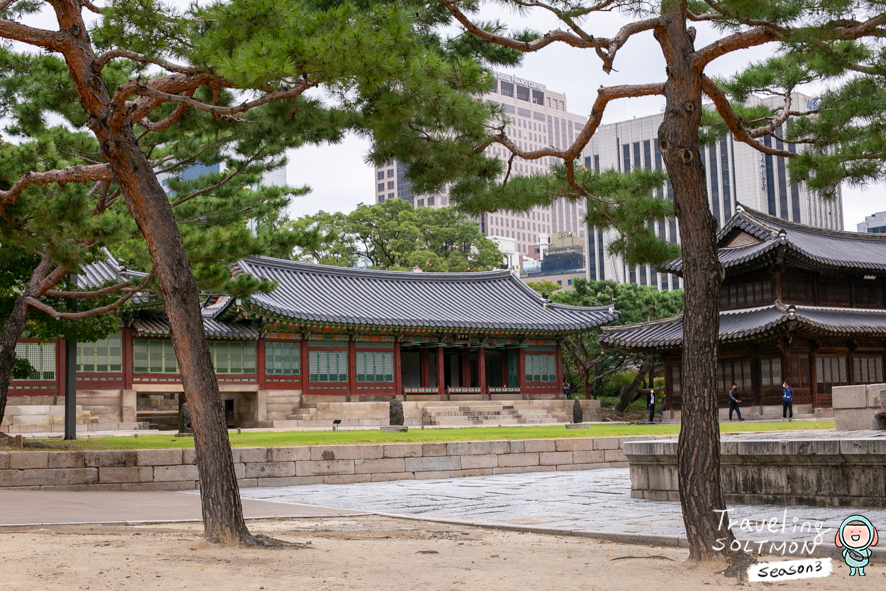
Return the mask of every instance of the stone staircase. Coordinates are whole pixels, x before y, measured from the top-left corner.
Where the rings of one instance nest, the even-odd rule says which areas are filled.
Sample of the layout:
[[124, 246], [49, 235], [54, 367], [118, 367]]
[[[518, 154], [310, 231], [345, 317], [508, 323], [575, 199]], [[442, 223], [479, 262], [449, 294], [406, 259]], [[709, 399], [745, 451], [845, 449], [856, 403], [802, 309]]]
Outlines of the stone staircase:
[[555, 418], [550, 415], [545, 408], [516, 402], [510, 403], [485, 402], [441, 407], [430, 406], [423, 408], [422, 424], [432, 426], [485, 426], [535, 424], [550, 424], [558, 422]]

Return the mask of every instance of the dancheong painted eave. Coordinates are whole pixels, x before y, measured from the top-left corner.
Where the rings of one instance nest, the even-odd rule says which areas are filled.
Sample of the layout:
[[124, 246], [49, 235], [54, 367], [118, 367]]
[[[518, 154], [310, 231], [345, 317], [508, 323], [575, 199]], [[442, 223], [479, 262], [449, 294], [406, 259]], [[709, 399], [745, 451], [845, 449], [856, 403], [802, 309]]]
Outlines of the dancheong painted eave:
[[[719, 339], [721, 343], [750, 341], [766, 335], [795, 330], [812, 335], [860, 337], [886, 337], [886, 310], [870, 310], [786, 305], [778, 301], [774, 305], [756, 308], [720, 312]], [[660, 351], [681, 348], [683, 335], [683, 316], [625, 326], [603, 327], [600, 343], [627, 351]]]
[[[718, 233], [718, 257], [728, 274], [750, 269], [767, 267], [780, 259], [804, 268], [859, 274], [886, 274], [886, 236], [882, 235], [828, 230], [794, 223], [740, 206], [737, 211]], [[660, 270], [682, 276], [682, 259], [677, 259], [664, 265]]]
[[500, 271], [457, 273], [416, 273], [345, 268], [260, 257], [241, 260], [234, 271], [277, 282], [278, 287], [269, 294], [256, 294], [232, 303], [219, 318], [232, 319], [242, 315], [257, 316], [294, 324], [318, 324], [357, 327], [381, 327], [402, 330], [443, 331], [499, 331], [533, 333], [566, 334], [586, 330], [618, 319], [619, 313], [612, 306], [590, 307], [568, 306], [547, 302], [510, 272]]

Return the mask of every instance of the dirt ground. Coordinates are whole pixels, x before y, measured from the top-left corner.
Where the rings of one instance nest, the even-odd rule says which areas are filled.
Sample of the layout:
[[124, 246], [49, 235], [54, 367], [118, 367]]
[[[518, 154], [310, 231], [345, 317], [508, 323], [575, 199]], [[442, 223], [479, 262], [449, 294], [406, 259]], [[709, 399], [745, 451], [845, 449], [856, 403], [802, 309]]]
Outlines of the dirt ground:
[[367, 516], [250, 522], [251, 531], [293, 542], [308, 543], [309, 549], [248, 549], [215, 547], [202, 541], [200, 524], [165, 524], [130, 526], [55, 526], [51, 528], [0, 528], [0, 584], [3, 590], [122, 590], [137, 589], [237, 591], [282, 590], [468, 590], [658, 590], [678, 591], [734, 586], [787, 589], [883, 589], [886, 584], [886, 569], [881, 565], [868, 566], [868, 576], [849, 579], [845, 565], [826, 578], [774, 583], [739, 583], [707, 567], [689, 567], [686, 550], [607, 543], [579, 537], [551, 536]]

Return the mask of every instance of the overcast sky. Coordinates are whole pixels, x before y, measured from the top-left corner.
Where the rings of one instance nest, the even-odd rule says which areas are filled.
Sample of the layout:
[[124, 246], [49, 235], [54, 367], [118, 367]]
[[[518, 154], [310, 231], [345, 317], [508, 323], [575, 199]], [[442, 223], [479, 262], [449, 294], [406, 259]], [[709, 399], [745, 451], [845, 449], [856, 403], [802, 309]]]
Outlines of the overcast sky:
[[[664, 80], [664, 63], [658, 46], [649, 32], [634, 37], [620, 50], [615, 63], [615, 71], [608, 75], [602, 72], [599, 60], [592, 50], [573, 49], [561, 44], [554, 44], [534, 54], [527, 54], [521, 66], [501, 71], [546, 85], [549, 89], [567, 94], [567, 110], [588, 116], [599, 85], [645, 83]], [[340, 144], [306, 147], [291, 153], [287, 171], [288, 183], [297, 186], [308, 185], [313, 192], [296, 200], [289, 209], [293, 217], [324, 211], [350, 211], [360, 203], [374, 203], [374, 169], [365, 162], [369, 144], [366, 139], [351, 135]], [[864, 221], [864, 216], [886, 209], [886, 186], [873, 185], [865, 189], [845, 186], [843, 193], [845, 229], [855, 231], [857, 223]], [[604, 117], [604, 123], [611, 123], [662, 112], [664, 100], [658, 96], [610, 102]], [[495, 6], [484, 9], [481, 17], [485, 20], [500, 19], [517, 29], [530, 28], [543, 32], [558, 27], [557, 21], [546, 13], [536, 10], [523, 17]], [[708, 70], [709, 74], [728, 75], [767, 55], [769, 49], [756, 48], [730, 54], [715, 61]], [[611, 37], [626, 20], [617, 13], [595, 15], [585, 25], [586, 30], [598, 37]], [[58, 29], [50, 9], [41, 14], [27, 19], [29, 24], [45, 28]], [[711, 29], [701, 26], [696, 41], [696, 47], [701, 47], [716, 36]], [[801, 89], [814, 96], [816, 88]], [[171, 0], [184, 6], [187, 0]]]
[[[550, 89], [567, 94], [567, 110], [587, 116], [596, 97], [596, 89], [601, 85], [664, 81], [664, 62], [658, 45], [648, 32], [631, 39], [619, 52], [615, 64], [616, 72], [605, 75], [593, 51], [573, 49], [561, 44], [554, 44], [534, 54], [527, 54], [521, 67], [500, 70], [544, 85]], [[294, 217], [314, 213], [318, 211], [350, 211], [359, 203], [374, 203], [374, 169], [365, 163], [369, 142], [361, 138], [350, 136], [342, 144], [303, 148], [292, 153], [287, 172], [289, 184], [308, 185], [313, 189], [311, 193], [295, 201], [289, 210]], [[886, 209], [886, 186], [873, 185], [865, 189], [844, 186], [843, 195], [845, 229], [855, 231], [857, 223], [864, 221], [864, 217]], [[664, 103], [660, 96], [616, 101], [610, 104], [604, 116], [604, 123], [612, 123], [662, 112]], [[757, 48], [731, 54], [715, 61], [708, 73], [726, 75], [739, 71], [749, 63], [764, 58], [770, 50]], [[496, 10], [483, 12], [483, 17], [489, 19], [497, 17], [519, 28], [531, 27], [540, 31], [558, 28], [553, 19], [537, 11], [531, 12], [531, 21], [511, 13], [501, 13]], [[611, 37], [624, 21], [618, 14], [604, 14], [595, 17], [585, 28], [599, 37]], [[700, 47], [715, 36], [709, 29], [700, 29], [695, 46]], [[815, 88], [799, 89], [813, 95]]]

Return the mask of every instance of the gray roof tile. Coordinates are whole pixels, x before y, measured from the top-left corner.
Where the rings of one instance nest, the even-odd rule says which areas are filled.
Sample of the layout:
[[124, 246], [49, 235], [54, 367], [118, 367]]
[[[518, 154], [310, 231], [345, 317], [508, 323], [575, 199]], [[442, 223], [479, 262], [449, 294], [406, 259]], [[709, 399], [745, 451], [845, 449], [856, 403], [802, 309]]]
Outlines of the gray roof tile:
[[[824, 267], [847, 271], [881, 273], [886, 270], [886, 236], [882, 235], [827, 230], [794, 223], [742, 207], [733, 216], [718, 233], [718, 258], [727, 270], [745, 265], [763, 264], [778, 251], [801, 266]], [[724, 246], [739, 232], [745, 232], [761, 241], [756, 243], [733, 247]], [[682, 275], [682, 259], [677, 259], [664, 265], [662, 270]]]
[[[774, 305], [758, 308], [720, 312], [719, 341], [724, 342], [750, 340], [760, 334], [775, 330], [797, 329], [806, 333], [862, 337], [867, 336], [886, 336], [886, 310], [873, 310], [830, 308], [803, 306], [789, 306], [777, 301]], [[682, 345], [683, 329], [683, 316], [626, 326], [603, 327], [600, 342], [617, 348], [639, 350], [657, 350], [678, 348]]]
[[619, 314], [610, 306], [578, 307], [546, 303], [533, 290], [508, 271], [464, 273], [417, 273], [355, 269], [295, 262], [264, 257], [244, 259], [238, 263], [239, 270], [253, 276], [276, 281], [279, 287], [270, 294], [255, 294], [243, 302], [244, 307], [255, 308], [292, 321], [412, 328], [495, 330], [558, 332], [573, 332], [595, 327], [618, 318]]

